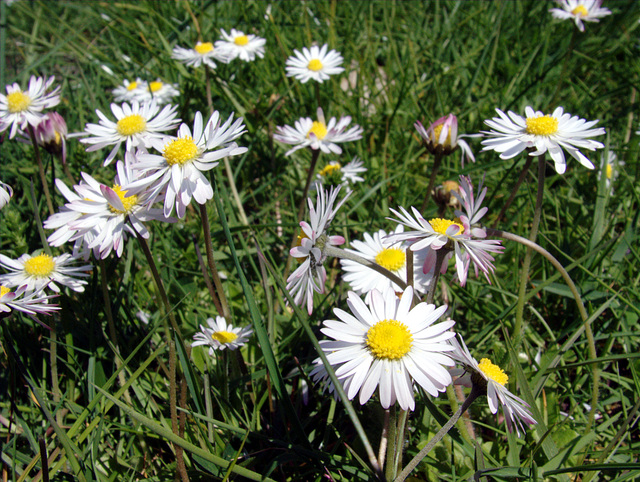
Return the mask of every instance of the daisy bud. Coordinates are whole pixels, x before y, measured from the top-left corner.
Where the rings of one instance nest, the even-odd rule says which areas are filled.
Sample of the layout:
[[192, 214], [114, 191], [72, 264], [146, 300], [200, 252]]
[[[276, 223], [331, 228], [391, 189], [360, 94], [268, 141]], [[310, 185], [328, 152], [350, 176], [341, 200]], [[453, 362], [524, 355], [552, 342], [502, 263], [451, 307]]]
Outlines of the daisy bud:
[[48, 152], [52, 154], [59, 155], [63, 152], [63, 148], [68, 131], [66, 123], [63, 117], [56, 112], [48, 112], [35, 128], [35, 134], [37, 142]]

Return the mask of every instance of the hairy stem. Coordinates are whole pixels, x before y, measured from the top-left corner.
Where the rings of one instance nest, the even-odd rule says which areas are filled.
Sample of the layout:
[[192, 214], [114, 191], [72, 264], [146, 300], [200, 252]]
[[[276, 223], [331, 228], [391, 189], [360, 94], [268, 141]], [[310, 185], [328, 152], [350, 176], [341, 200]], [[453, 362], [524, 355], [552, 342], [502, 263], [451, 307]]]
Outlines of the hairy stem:
[[231, 316], [227, 300], [225, 295], [220, 277], [214, 260], [212, 240], [211, 236], [209, 220], [206, 208], [206, 205], [199, 205], [205, 242], [207, 261], [220, 303], [219, 311], [227, 321], [231, 321]]
[[443, 157], [443, 153], [439, 150], [435, 153], [434, 162], [432, 169], [428, 186], [425, 195], [422, 206], [420, 211], [423, 212], [426, 208], [431, 197], [431, 193], [435, 185], [436, 179]]

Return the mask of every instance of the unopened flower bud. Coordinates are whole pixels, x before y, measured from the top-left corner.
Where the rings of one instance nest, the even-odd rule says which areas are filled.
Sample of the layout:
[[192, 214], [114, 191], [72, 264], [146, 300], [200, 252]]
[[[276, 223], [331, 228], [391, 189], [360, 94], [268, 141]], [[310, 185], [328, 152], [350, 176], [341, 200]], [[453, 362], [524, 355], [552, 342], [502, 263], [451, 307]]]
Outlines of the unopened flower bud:
[[58, 155], [62, 154], [64, 163], [66, 160], [66, 137], [68, 133], [66, 122], [62, 116], [56, 112], [48, 112], [43, 118], [40, 123], [36, 126], [35, 131], [36, 140], [47, 152]]
[[460, 187], [458, 183], [454, 181], [448, 180], [441, 185], [437, 186], [432, 193], [433, 198], [439, 206], [443, 212], [448, 207], [455, 209], [460, 209], [460, 203], [457, 197], [452, 194], [452, 192], [460, 193]]

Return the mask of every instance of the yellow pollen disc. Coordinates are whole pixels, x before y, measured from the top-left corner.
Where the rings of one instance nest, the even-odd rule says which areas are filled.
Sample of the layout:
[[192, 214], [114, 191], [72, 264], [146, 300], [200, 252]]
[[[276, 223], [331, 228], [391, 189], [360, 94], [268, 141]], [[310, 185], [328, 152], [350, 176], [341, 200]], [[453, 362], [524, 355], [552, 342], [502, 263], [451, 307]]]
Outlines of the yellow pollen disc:
[[16, 91], [11, 93], [6, 96], [7, 100], [8, 108], [9, 112], [13, 113], [22, 112], [28, 108], [31, 103], [31, 98], [26, 94], [20, 91]]
[[[433, 138], [433, 142], [438, 143], [438, 139], [439, 139], [443, 128], [443, 124], [440, 124], [434, 128]], [[449, 132], [446, 137], [444, 145], [445, 147], [449, 147], [451, 142], [451, 134], [449, 129]]]
[[613, 168], [611, 164], [607, 164], [606, 167], [606, 177], [607, 179], [611, 179], [613, 174]]
[[129, 91], [131, 91], [137, 88], [138, 87], [138, 83], [136, 82], [132, 82], [128, 84], [127, 89]]
[[412, 346], [413, 338], [406, 325], [396, 320], [381, 320], [369, 329], [366, 336], [366, 344], [374, 357], [393, 360], [402, 358], [409, 352]]
[[210, 42], [204, 42], [206, 43], [202, 43], [195, 45], [194, 49], [198, 54], [203, 55], [210, 52], [214, 50], [213, 44]]
[[120, 119], [117, 123], [117, 128], [118, 133], [124, 136], [129, 136], [143, 132], [146, 130], [146, 119], [138, 114], [132, 114]]
[[154, 81], [149, 84], [150, 91], [153, 93], [157, 92], [159, 90], [163, 87], [163, 83], [159, 81]]
[[483, 358], [478, 365], [479, 368], [487, 377], [503, 386], [508, 382], [508, 377], [500, 367], [494, 364], [487, 358]]
[[116, 184], [112, 188], [113, 190], [118, 196], [122, 202], [124, 207], [124, 211], [121, 211], [111, 206], [110, 207], [111, 212], [121, 214], [126, 214], [130, 212], [132, 208], [137, 205], [138, 197], [137, 195], [126, 197], [128, 191], [122, 190], [121, 186]]
[[459, 222], [441, 218], [434, 218], [428, 221], [434, 231], [440, 234], [446, 234], [446, 230], [452, 225], [455, 225], [459, 227], [459, 230], [456, 236], [461, 234], [465, 231], [463, 225]]
[[375, 256], [375, 262], [386, 269], [393, 272], [397, 271], [405, 266], [406, 257], [405, 253], [402, 249], [396, 248], [385, 248]]
[[340, 171], [342, 167], [340, 163], [335, 163], [333, 164], [329, 164], [322, 169], [319, 173], [322, 176], [326, 177], [332, 174], [337, 171]]
[[588, 15], [588, 11], [584, 5], [579, 5], [570, 12], [574, 15], [584, 17]]
[[558, 131], [558, 119], [554, 117], [546, 115], [546, 116], [535, 117], [526, 119], [526, 132], [529, 134], [541, 136], [548, 136], [554, 134]]
[[242, 35], [235, 38], [234, 41], [235, 45], [240, 46], [244, 46], [248, 44], [249, 40], [247, 36], [246, 35]]
[[211, 335], [212, 339], [213, 339], [223, 344], [227, 344], [232, 342], [238, 338], [238, 337], [235, 333], [226, 331], [217, 331], [219, 332], [215, 332]]
[[52, 257], [46, 254], [42, 254], [31, 258], [24, 262], [24, 269], [27, 274], [34, 277], [47, 277], [54, 271], [55, 267], [55, 263]]
[[11, 292], [10, 288], [0, 285], [0, 298], [10, 292]]
[[317, 121], [313, 121], [312, 126], [308, 133], [307, 132], [307, 137], [309, 137], [312, 132], [316, 137], [318, 140], [322, 140], [327, 134], [327, 128], [325, 124], [321, 122]]
[[197, 158], [199, 152], [197, 146], [190, 136], [177, 139], [167, 144], [164, 148], [164, 157], [170, 166], [177, 164], [183, 165], [188, 162], [192, 161]]
[[308, 64], [308, 69], [315, 72], [320, 71], [323, 67], [323, 66], [322, 62], [318, 59], [312, 59]]

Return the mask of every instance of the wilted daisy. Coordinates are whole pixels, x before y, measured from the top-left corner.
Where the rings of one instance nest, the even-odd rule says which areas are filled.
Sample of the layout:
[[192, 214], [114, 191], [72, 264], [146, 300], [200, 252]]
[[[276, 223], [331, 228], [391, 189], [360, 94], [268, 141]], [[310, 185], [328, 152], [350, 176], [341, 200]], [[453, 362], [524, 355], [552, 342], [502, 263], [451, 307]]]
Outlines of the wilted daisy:
[[115, 88], [112, 92], [114, 96], [114, 100], [117, 102], [132, 102], [134, 99], [140, 102], [141, 98], [148, 90], [148, 83], [139, 78], [134, 81], [130, 81], [124, 78], [123, 84]]
[[449, 155], [459, 147], [461, 151], [461, 162], [463, 167], [465, 158], [475, 162], [475, 158], [467, 142], [462, 139], [464, 137], [475, 137], [473, 136], [458, 135], [458, 124], [457, 117], [451, 114], [442, 117], [431, 124], [428, 129], [425, 129], [421, 122], [417, 120], [414, 125], [420, 136], [425, 140], [427, 148], [432, 154], [441, 153], [439, 154]]
[[319, 189], [317, 193], [317, 201], [314, 207], [312, 199], [308, 197], [310, 224], [305, 221], [300, 222], [301, 232], [299, 236], [299, 245], [291, 249], [290, 254], [302, 264], [288, 277], [286, 288], [294, 298], [296, 304], [303, 307], [306, 305], [309, 316], [313, 310], [313, 292], [323, 293], [326, 279], [326, 270], [323, 264], [327, 257], [323, 251], [325, 246], [336, 246], [344, 243], [345, 239], [339, 235], [330, 236], [325, 233], [335, 215], [347, 198], [349, 193], [337, 203], [337, 199], [341, 186], [329, 190]]
[[47, 89], [52, 85], [55, 79], [53, 76], [46, 80], [42, 77], [31, 76], [27, 91], [23, 91], [17, 83], [6, 86], [7, 95], [0, 94], [0, 133], [11, 127], [9, 138], [13, 138], [19, 129], [26, 129], [28, 125], [35, 127], [39, 123], [43, 116], [42, 111], [46, 108], [50, 108], [56, 106], [60, 101], [59, 91], [60, 87], [56, 87], [53, 91], [47, 93]]
[[329, 45], [325, 44], [320, 48], [317, 46], [313, 46], [309, 49], [303, 47], [302, 52], [294, 49], [294, 55], [288, 58], [286, 62], [286, 75], [289, 77], [294, 77], [304, 83], [312, 79], [321, 83], [332, 75], [340, 73], [345, 70], [340, 66], [343, 62], [343, 58], [336, 50], [331, 50], [327, 52]]
[[295, 122], [294, 127], [286, 126], [282, 127], [278, 126], [274, 135], [274, 139], [282, 143], [294, 145], [294, 147], [285, 153], [285, 157], [304, 147], [309, 147], [314, 150], [320, 149], [324, 153], [329, 153], [342, 154], [342, 149], [336, 144], [338, 143], [354, 141], [362, 138], [363, 129], [360, 126], [356, 125], [346, 130], [351, 121], [351, 116], [342, 117], [338, 122], [334, 116], [326, 123], [322, 108], [318, 108], [317, 113], [317, 120], [315, 121], [310, 118], [302, 118]]
[[8, 286], [0, 285], [0, 313], [9, 313], [14, 310], [33, 315], [38, 314], [47, 314], [60, 309], [57, 305], [48, 304], [48, 300], [57, 296], [57, 295], [46, 296], [43, 290], [27, 292], [24, 285], [13, 291]]
[[601, 7], [602, 0], [555, 0], [562, 8], [554, 8], [549, 10], [552, 14], [554, 18], [563, 19], [570, 19], [574, 21], [578, 29], [583, 33], [585, 29], [583, 21], [592, 22], [599, 22], [599, 19], [611, 14], [610, 10]]
[[180, 61], [191, 67], [197, 68], [204, 63], [204, 64], [213, 69], [215, 69], [216, 65], [215, 61], [220, 61], [226, 63], [229, 61], [228, 54], [223, 50], [215, 48], [212, 42], [199, 42], [191, 49], [186, 49], [178, 46], [174, 47], [172, 54], [172, 58]]
[[162, 133], [175, 129], [180, 122], [176, 112], [177, 106], [166, 106], [159, 112], [160, 108], [155, 101], [147, 102], [140, 104], [134, 100], [131, 105], [124, 103], [120, 106], [111, 103], [111, 110], [116, 119], [116, 123], [109, 119], [99, 110], [95, 110], [100, 120], [99, 124], [86, 124], [85, 133], [92, 137], [80, 138], [80, 142], [91, 145], [86, 149], [88, 152], [95, 151], [107, 146], [114, 145], [112, 150], [105, 160], [104, 165], [108, 165], [115, 157], [122, 143], [126, 141], [126, 151], [131, 151], [138, 146], [150, 147], [151, 140], [162, 137]]
[[35, 128], [35, 135], [37, 143], [43, 147], [48, 152], [52, 154], [60, 155], [64, 164], [66, 161], [66, 140], [68, 133], [67, 125], [63, 117], [58, 112], [47, 112]]
[[253, 34], [245, 34], [241, 31], [232, 28], [229, 34], [223, 29], [221, 29], [221, 34], [224, 40], [217, 40], [214, 48], [219, 49], [227, 54], [229, 62], [237, 57], [246, 62], [255, 60], [256, 56], [260, 58], [264, 58], [265, 46], [266, 40]]
[[[414, 382], [435, 398], [453, 382], [447, 368], [453, 366], [455, 362], [447, 355], [454, 348], [447, 341], [456, 335], [450, 328], [456, 323], [451, 320], [439, 323], [434, 323], [446, 312], [447, 306], [437, 307], [431, 304], [420, 303], [412, 308], [413, 290], [409, 285], [399, 298], [391, 288], [384, 293], [374, 290], [368, 305], [352, 291], [348, 293], [348, 303], [351, 313], [335, 308], [334, 313], [339, 320], [325, 320], [321, 332], [334, 340], [320, 340], [321, 346], [343, 386], [348, 398], [353, 399], [359, 391], [359, 403], [365, 404], [378, 388], [381, 406], [386, 409], [397, 402], [403, 410], [415, 410]], [[320, 359], [315, 359], [316, 368], [311, 372], [315, 379], [323, 378], [326, 372]]]
[[339, 161], [331, 161], [316, 175], [316, 179], [314, 183], [314, 188], [317, 189], [325, 184], [330, 185], [342, 185], [346, 186], [364, 181], [360, 174], [368, 170], [363, 166], [363, 162], [355, 156], [352, 161], [343, 166]]
[[13, 195], [13, 189], [9, 185], [4, 183], [0, 181], [0, 209], [4, 208], [8, 203]]
[[193, 131], [185, 124], [180, 125], [177, 137], [166, 137], [149, 141], [151, 146], [163, 155], [139, 153], [134, 168], [146, 176], [146, 181], [150, 186], [149, 203], [153, 203], [159, 195], [164, 194], [164, 214], [168, 217], [175, 206], [179, 218], [185, 217], [186, 209], [192, 198], [199, 204], [204, 204], [213, 197], [213, 189], [202, 171], [207, 171], [217, 166], [221, 158], [238, 155], [247, 152], [247, 148], [240, 147], [233, 141], [246, 131], [241, 117], [233, 121], [233, 113], [222, 126], [219, 112], [215, 110], [205, 126], [200, 112], [196, 112]]
[[230, 350], [235, 350], [245, 344], [253, 333], [252, 327], [234, 327], [226, 322], [225, 317], [217, 316], [215, 320], [212, 317], [207, 319], [208, 328], [200, 324], [200, 332], [195, 334], [192, 346], [198, 346], [202, 345], [209, 346], [209, 355], [213, 355], [215, 350], [223, 350], [226, 348]]
[[486, 394], [490, 410], [495, 415], [498, 410], [498, 405], [502, 406], [508, 430], [519, 433], [525, 429], [524, 424], [537, 424], [533, 417], [526, 402], [511, 393], [506, 387], [509, 377], [500, 367], [492, 363], [490, 359], [482, 358], [479, 364], [470, 353], [460, 334], [460, 344], [456, 338], [450, 338], [449, 343], [455, 348], [449, 355], [464, 366], [465, 375], [454, 382], [458, 384], [462, 384], [468, 386], [475, 385], [480, 387]]
[[578, 150], [582, 148], [593, 151], [604, 146], [604, 144], [587, 138], [606, 134], [604, 128], [591, 129], [598, 121], [588, 121], [564, 112], [562, 107], [556, 108], [550, 116], [526, 106], [525, 111], [526, 119], [511, 111], [507, 114], [496, 108], [499, 117], [484, 121], [492, 130], [483, 132], [489, 139], [483, 140], [484, 151], [493, 150], [499, 152], [502, 159], [511, 159], [526, 149], [531, 149], [530, 156], [537, 156], [548, 152], [555, 164], [555, 170], [562, 175], [566, 169], [566, 162], [563, 149], [584, 166], [590, 169], [594, 168], [593, 163]]
[[612, 194], [614, 193], [613, 186], [613, 182], [618, 176], [620, 167], [625, 165], [625, 162], [617, 160], [616, 154], [612, 151], [608, 151], [606, 156], [603, 154], [601, 158], [601, 169], [598, 174], [598, 180], [600, 180], [603, 174], [605, 177], [606, 189]]
[[38, 291], [47, 287], [56, 292], [60, 291], [60, 285], [68, 287], [77, 292], [83, 292], [87, 281], [77, 278], [85, 278], [90, 275], [86, 272], [92, 270], [92, 265], [74, 266], [77, 259], [71, 255], [66, 253], [59, 256], [52, 256], [45, 254], [33, 255], [25, 254], [16, 260], [11, 259], [4, 255], [0, 254], [0, 265], [11, 273], [0, 275], [0, 283], [7, 287], [26, 286], [26, 292]]

